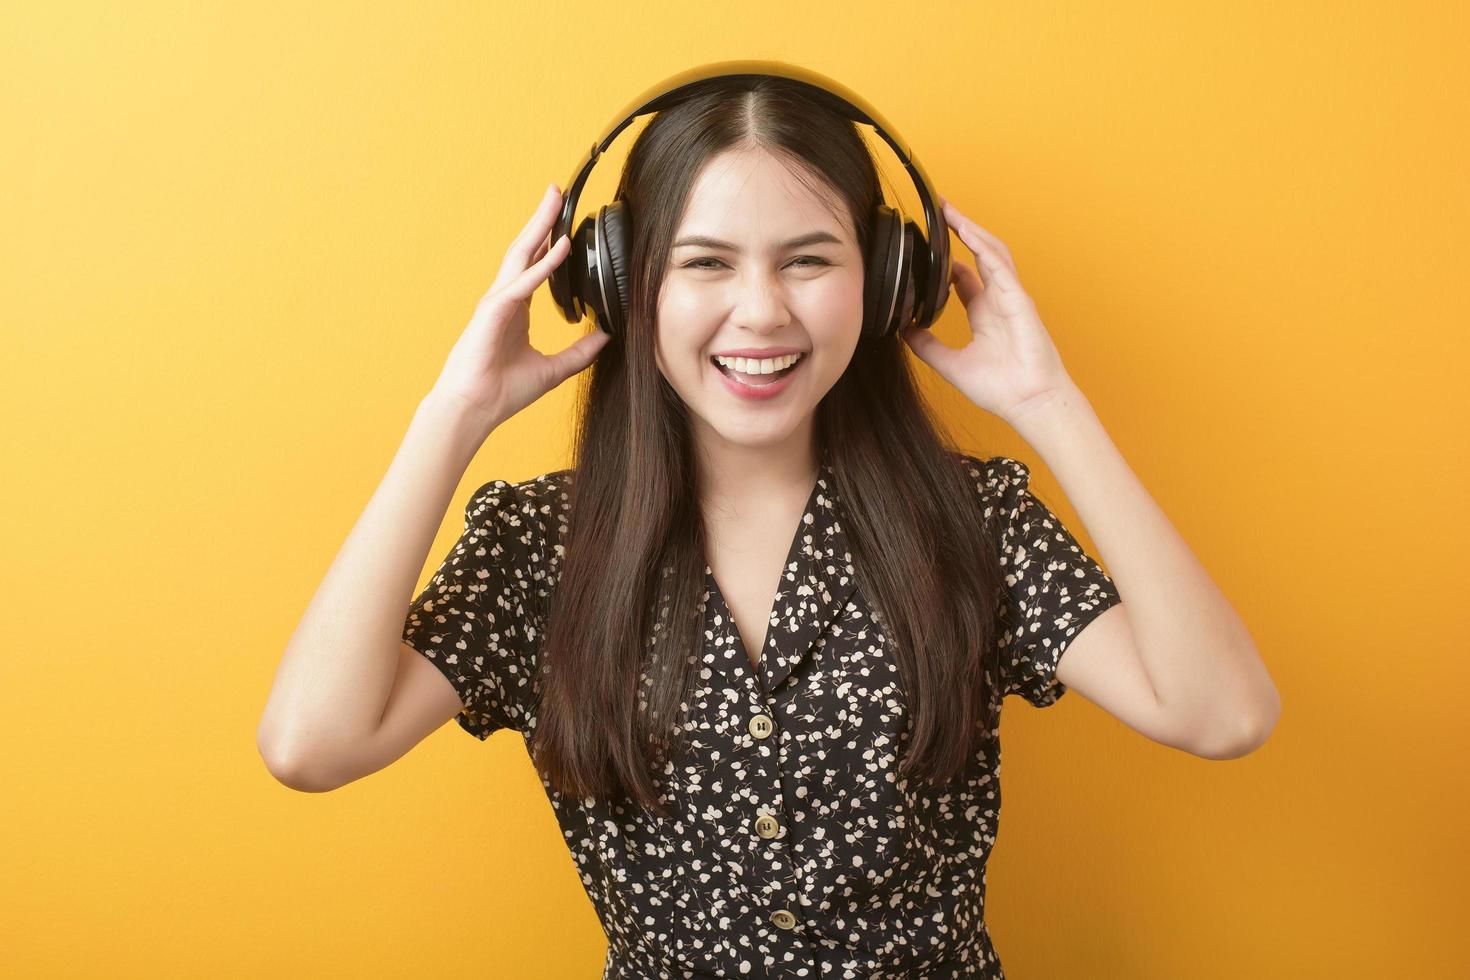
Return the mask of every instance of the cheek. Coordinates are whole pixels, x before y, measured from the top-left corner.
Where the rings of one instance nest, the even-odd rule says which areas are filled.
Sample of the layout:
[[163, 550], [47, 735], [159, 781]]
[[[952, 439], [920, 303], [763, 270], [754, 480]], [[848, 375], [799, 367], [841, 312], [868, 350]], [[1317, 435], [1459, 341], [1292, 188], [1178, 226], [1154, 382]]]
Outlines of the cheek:
[[681, 342], [673, 338], [677, 337], [680, 331], [680, 325], [677, 320], [661, 320], [655, 333], [654, 350], [654, 360], [657, 369], [666, 381], [677, 389], [686, 388], [694, 379], [688, 364], [690, 355]]
[[800, 289], [793, 294], [793, 302], [798, 304], [803, 316], [808, 319], [823, 323], [841, 322], [852, 317], [855, 313], [860, 315], [862, 310], [864, 283], [860, 268], [841, 267], [802, 284]]
[[720, 326], [720, 319], [712, 314], [712, 308], [707, 298], [702, 297], [695, 291], [671, 285], [662, 293], [657, 310], [655, 337], [655, 351], [661, 369], [668, 370], [670, 363], [676, 373], [692, 376], [698, 368], [690, 366], [692, 362], [702, 359], [702, 350], [711, 343]]
[[683, 332], [695, 329], [711, 316], [711, 300], [709, 296], [674, 281], [667, 285], [661, 297], [659, 305], [659, 321], [682, 325]]
[[824, 279], [821, 289], [815, 291], [809, 296], [810, 302], [803, 307], [803, 318], [807, 323], [814, 342], [829, 351], [850, 353], [856, 346], [860, 336], [864, 310], [861, 278], [831, 276]]

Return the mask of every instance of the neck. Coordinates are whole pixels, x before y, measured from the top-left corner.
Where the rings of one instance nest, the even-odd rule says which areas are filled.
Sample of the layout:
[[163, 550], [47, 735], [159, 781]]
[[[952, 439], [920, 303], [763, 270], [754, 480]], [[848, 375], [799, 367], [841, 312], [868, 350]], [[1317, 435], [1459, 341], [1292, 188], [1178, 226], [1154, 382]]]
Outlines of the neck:
[[706, 508], [747, 510], [749, 505], [770, 502], [806, 501], [820, 471], [821, 454], [816, 442], [814, 419], [810, 417], [790, 437], [778, 443], [754, 446], [729, 442], [707, 428], [698, 435], [695, 447], [701, 502]]

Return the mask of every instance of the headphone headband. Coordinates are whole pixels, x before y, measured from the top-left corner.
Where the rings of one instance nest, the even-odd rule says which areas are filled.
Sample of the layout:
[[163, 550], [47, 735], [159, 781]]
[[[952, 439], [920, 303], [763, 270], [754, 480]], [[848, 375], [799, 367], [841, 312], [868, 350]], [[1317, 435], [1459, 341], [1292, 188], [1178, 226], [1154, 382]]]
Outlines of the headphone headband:
[[[938, 196], [926, 172], [890, 123], [860, 95], [838, 82], [798, 65], [768, 60], [730, 60], [703, 65], [678, 73], [651, 87], [629, 102], [587, 152], [564, 191], [561, 209], [550, 238], [553, 243], [564, 234], [570, 236], [573, 217], [583, 187], [597, 161], [616, 138], [635, 118], [667, 108], [693, 87], [712, 78], [729, 78], [749, 80], [772, 76], [800, 84], [809, 96], [851, 121], [871, 126], [896, 154], [917, 189], [925, 220], [925, 232], [913, 231], [929, 247], [916, 249], [913, 258], [927, 266], [920, 271], [907, 264], [889, 271], [903, 278], [917, 277], [923, 288], [923, 295], [913, 297], [913, 325], [924, 329], [934, 322], [948, 297], [950, 270], [949, 234], [946, 222], [936, 204]], [[552, 271], [551, 292], [565, 319], [575, 323], [582, 317], [566, 266], [576, 256], [570, 251], [564, 265]], [[593, 286], [607, 303], [607, 294], [616, 288], [607, 255], [592, 254], [582, 260], [603, 273]], [[904, 283], [898, 283], [894, 299], [903, 292]]]

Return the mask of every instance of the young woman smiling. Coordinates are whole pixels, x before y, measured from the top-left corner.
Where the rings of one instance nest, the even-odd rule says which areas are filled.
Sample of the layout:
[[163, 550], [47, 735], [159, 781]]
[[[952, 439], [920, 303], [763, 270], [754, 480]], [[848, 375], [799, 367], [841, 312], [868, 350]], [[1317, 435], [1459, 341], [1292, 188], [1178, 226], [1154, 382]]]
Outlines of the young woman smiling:
[[[715, 80], [654, 117], [633, 145], [617, 192], [632, 218], [627, 331], [616, 338], [597, 330], [549, 356], [529, 345], [529, 298], [568, 254], [568, 238], [548, 239], [562, 197], [554, 184], [507, 252], [498, 274], [416, 414], [396, 458], [291, 638], [260, 726], [261, 753], [279, 780], [304, 791], [330, 790], [389, 765], [450, 718], [481, 740], [504, 728], [522, 734], [610, 943], [603, 976], [895, 977], [1004, 975], [984, 922], [985, 868], [1000, 820], [999, 709], [1008, 694], [1044, 708], [1072, 688], [1146, 737], [1208, 759], [1230, 759], [1258, 747], [1272, 728], [1280, 701], [1244, 626], [1127, 466], [1063, 365], [1002, 243], [948, 203], [943, 214], [979, 267], [955, 261], [952, 283], [973, 331], [967, 346], [953, 350], [924, 330], [870, 336], [864, 329], [870, 215], [883, 199], [875, 164], [853, 123], [779, 78]], [[463, 535], [404, 611], [452, 492], [489, 433], [544, 393], [590, 367], [576, 426], [575, 466], [517, 482], [493, 479], [470, 496]], [[911, 351], [978, 405], [1014, 427], [1057, 475], [1116, 576], [1116, 582], [1032, 491], [1023, 461], [959, 452], [925, 406], [912, 374]]]

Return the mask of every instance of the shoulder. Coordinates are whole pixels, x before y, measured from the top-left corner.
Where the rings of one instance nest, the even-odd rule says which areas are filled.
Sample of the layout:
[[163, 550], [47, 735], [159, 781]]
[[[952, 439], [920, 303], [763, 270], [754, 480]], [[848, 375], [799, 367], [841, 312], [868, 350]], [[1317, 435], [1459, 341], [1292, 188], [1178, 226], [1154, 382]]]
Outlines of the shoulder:
[[563, 469], [518, 481], [494, 479], [479, 486], [471, 496], [471, 506], [516, 512], [549, 514], [565, 501], [572, 481], [573, 469]]
[[959, 452], [951, 453], [969, 477], [977, 494], [988, 504], [1009, 504], [1013, 506], [1019, 494], [1029, 488], [1030, 471], [1028, 466], [1020, 460], [1004, 456], [979, 457]]
[[987, 485], [998, 486], [1004, 483], [1011, 483], [1029, 479], [1029, 468], [1023, 461], [1000, 455], [985, 457], [980, 457], [960, 452], [951, 452], [951, 456], [967, 469], [971, 476], [984, 481]]
[[562, 469], [518, 481], [495, 479], [484, 483], [473, 492], [466, 507], [466, 523], [479, 526], [496, 525], [503, 528], [529, 529], [544, 537], [564, 523], [574, 470]]
[[558, 577], [568, 519], [569, 492], [573, 470], [563, 469], [518, 481], [495, 479], [480, 485], [471, 496], [465, 510], [465, 522], [469, 532], [487, 544], [476, 555], [488, 553], [523, 586], [541, 596], [547, 595]]
[[969, 482], [987, 534], [994, 540], [1004, 542], [1012, 532], [1016, 523], [1023, 520], [1033, 496], [1030, 486], [1030, 470], [1026, 463], [1011, 457], [1000, 455], [982, 457], [963, 453], [952, 453]]

